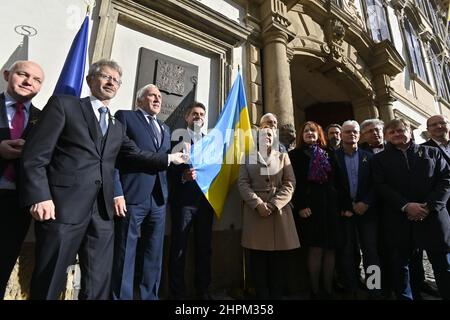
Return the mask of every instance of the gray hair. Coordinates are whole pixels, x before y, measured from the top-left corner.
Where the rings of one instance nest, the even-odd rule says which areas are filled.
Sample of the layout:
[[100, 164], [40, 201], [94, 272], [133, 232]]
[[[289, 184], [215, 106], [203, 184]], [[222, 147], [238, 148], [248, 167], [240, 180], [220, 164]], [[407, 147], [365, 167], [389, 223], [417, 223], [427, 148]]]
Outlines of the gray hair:
[[138, 101], [142, 99], [144, 96], [147, 89], [151, 88], [155, 88], [159, 90], [159, 89], [156, 85], [152, 84], [147, 84], [139, 89], [136, 94], [136, 98], [135, 103], [137, 106]]
[[358, 122], [354, 120], [346, 120], [342, 125], [342, 129], [345, 126], [351, 126], [355, 128], [359, 131], [360, 131], [360, 126]]
[[97, 61], [90, 66], [89, 71], [87, 77], [92, 77], [100, 73], [101, 68], [105, 66], [109, 67], [113, 69], [118, 72], [119, 76], [122, 77], [122, 68], [114, 61], [112, 60], [102, 59]]
[[376, 126], [380, 126], [382, 128], [384, 127], [384, 123], [382, 120], [375, 118], [371, 119], [364, 120], [360, 125], [361, 129], [361, 133], [362, 131], [364, 134], [364, 130], [369, 126], [372, 125]]
[[411, 127], [410, 122], [402, 118], [396, 118], [392, 120], [390, 120], [384, 127], [383, 132], [385, 135], [388, 129], [393, 129], [402, 128], [406, 130], [411, 131]]
[[264, 121], [265, 119], [271, 117], [275, 118], [275, 121], [276, 119], [278, 123], [278, 120], [276, 116], [272, 113], [267, 113], [263, 115], [262, 115], [260, 119], [260, 126]]

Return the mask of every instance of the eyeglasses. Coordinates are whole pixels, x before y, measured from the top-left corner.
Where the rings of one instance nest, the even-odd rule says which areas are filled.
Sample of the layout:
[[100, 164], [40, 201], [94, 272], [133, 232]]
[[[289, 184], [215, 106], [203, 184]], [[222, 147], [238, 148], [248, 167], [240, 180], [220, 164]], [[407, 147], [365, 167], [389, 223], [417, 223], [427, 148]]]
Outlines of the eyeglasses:
[[122, 81], [111, 76], [112, 75], [108, 75], [100, 73], [95, 76], [97, 76], [102, 79], [111, 82], [116, 85], [119, 86], [122, 84]]

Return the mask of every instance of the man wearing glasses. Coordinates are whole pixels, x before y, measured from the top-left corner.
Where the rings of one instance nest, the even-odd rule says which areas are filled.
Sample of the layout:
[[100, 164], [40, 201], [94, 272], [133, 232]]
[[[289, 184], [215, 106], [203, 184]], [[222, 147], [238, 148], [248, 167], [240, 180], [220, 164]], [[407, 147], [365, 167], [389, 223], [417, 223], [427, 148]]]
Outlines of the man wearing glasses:
[[[431, 146], [439, 149], [443, 157], [450, 166], [450, 145], [449, 137], [450, 125], [448, 119], [442, 115], [433, 115], [427, 121], [427, 129], [430, 139], [422, 145]], [[435, 296], [439, 296], [439, 293], [425, 281], [425, 273], [423, 265], [423, 250], [419, 250], [414, 254], [416, 255], [413, 259], [413, 266], [415, 270], [412, 281], [413, 287], [413, 291], [420, 299], [421, 295], [419, 290]], [[447, 201], [447, 211], [450, 213], [449, 201]]]
[[427, 131], [430, 137], [430, 139], [422, 145], [432, 146], [439, 148], [443, 156], [450, 165], [450, 143], [449, 135], [450, 127], [449, 120], [445, 116], [441, 115], [435, 115], [430, 117], [427, 121]]
[[52, 96], [44, 109], [40, 120], [30, 135], [24, 148], [21, 164], [23, 170], [21, 178], [21, 199], [23, 206], [31, 206], [30, 212], [36, 223], [36, 262], [31, 282], [30, 299], [58, 299], [66, 281], [66, 271], [68, 266], [73, 263], [78, 252], [81, 271], [81, 288], [78, 299], [110, 299], [110, 284], [112, 268], [114, 232], [113, 223], [114, 210], [113, 191], [113, 176], [117, 156], [123, 160], [132, 162], [137, 170], [151, 172], [167, 168], [170, 163], [185, 163], [182, 153], [172, 154], [142, 151], [126, 136], [124, 127], [110, 115], [108, 107], [120, 87], [122, 70], [116, 62], [109, 60], [100, 60], [92, 65], [86, 79], [92, 93], [90, 97], [82, 98], [67, 96]]

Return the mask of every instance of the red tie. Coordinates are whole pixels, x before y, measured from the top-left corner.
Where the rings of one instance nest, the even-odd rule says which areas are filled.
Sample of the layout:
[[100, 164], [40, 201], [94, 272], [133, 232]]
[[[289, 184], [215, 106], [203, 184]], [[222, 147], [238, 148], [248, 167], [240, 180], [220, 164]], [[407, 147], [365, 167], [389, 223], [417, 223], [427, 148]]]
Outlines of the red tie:
[[[19, 102], [15, 104], [16, 111], [11, 122], [10, 135], [12, 140], [18, 139], [21, 137], [24, 127], [24, 118], [25, 120], [24, 105]], [[14, 163], [10, 162], [5, 168], [3, 175], [8, 181], [15, 182], [15, 172]]]

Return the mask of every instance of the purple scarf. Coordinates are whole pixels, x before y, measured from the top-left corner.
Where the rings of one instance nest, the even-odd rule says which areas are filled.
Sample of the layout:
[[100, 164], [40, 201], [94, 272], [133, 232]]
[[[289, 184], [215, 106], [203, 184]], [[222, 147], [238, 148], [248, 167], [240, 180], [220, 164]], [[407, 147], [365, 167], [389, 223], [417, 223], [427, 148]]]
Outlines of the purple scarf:
[[331, 166], [327, 155], [325, 151], [316, 144], [316, 145], [311, 146], [312, 156], [309, 167], [308, 175], [307, 180], [310, 181], [321, 184], [328, 181], [328, 175], [331, 171]]

